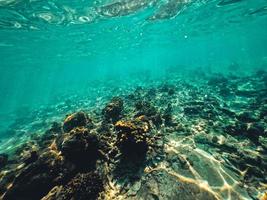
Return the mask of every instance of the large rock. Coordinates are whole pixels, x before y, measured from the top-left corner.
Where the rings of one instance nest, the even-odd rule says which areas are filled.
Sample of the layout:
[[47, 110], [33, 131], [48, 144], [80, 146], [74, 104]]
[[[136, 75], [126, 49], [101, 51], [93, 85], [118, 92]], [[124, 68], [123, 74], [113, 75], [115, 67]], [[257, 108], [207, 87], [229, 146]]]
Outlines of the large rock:
[[73, 162], [81, 164], [82, 163], [86, 163], [96, 159], [98, 150], [98, 139], [96, 135], [90, 132], [87, 128], [81, 127], [74, 129], [64, 137], [63, 142], [62, 142], [60, 147], [62, 152], [62, 155], [68, 159], [69, 160]]
[[48, 195], [47, 195], [41, 200], [68, 200], [72, 199], [79, 200], [93, 200], [97, 199], [99, 194], [103, 189], [103, 184], [102, 180], [99, 175], [93, 172], [88, 172], [90, 173], [83, 173], [85, 174], [80, 173], [75, 176], [67, 185], [63, 186], [58, 186], [54, 188], [50, 191]]
[[64, 121], [63, 128], [64, 132], [68, 132], [77, 127], [79, 127], [86, 126], [89, 122], [90, 124], [91, 120], [87, 114], [83, 112], [79, 112], [72, 114], [68, 116], [67, 117]]
[[3, 198], [3, 200], [39, 200], [49, 192], [53, 187], [59, 183], [64, 182], [65, 178], [69, 176], [67, 175], [73, 171], [69, 168], [67, 168], [64, 164], [63, 160], [57, 154], [50, 152], [46, 152], [35, 162], [24, 169], [22, 171], [15, 179], [11, 187], [8, 189]]
[[148, 148], [149, 137], [150, 125], [146, 118], [143, 116], [142, 116], [130, 121], [118, 121], [115, 125], [115, 129], [118, 131], [117, 142], [118, 147], [123, 154], [129, 155], [141, 153], [141, 154], [145, 154]]
[[141, 187], [137, 193], [134, 198], [126, 198], [131, 199], [153, 200], [158, 199], [163, 200], [167, 199], [178, 200], [214, 200], [219, 199], [207, 189], [192, 182], [180, 181], [175, 177], [163, 170], [164, 171], [156, 171], [151, 173], [149, 177], [144, 181]]
[[103, 114], [105, 119], [107, 120], [111, 120], [111, 121], [115, 122], [119, 119], [121, 114], [123, 110], [123, 101], [122, 99], [118, 97], [114, 97], [111, 101], [112, 102], [109, 102], [103, 110], [102, 113]]

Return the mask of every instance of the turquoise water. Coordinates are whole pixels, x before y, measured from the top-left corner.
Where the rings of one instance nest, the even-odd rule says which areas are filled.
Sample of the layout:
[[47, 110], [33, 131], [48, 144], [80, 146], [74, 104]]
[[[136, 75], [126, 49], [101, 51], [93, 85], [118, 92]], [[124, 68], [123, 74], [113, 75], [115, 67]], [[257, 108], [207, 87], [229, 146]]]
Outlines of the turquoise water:
[[96, 199], [201, 200], [267, 200], [267, 50], [267, 0], [84, 0], [80, 1], [56, 0], [0, 0], [0, 200], [92, 200]]
[[49, 103], [54, 96], [70, 91], [82, 91], [91, 80], [108, 79], [118, 78], [122, 81], [132, 74], [136, 74], [149, 71], [154, 76], [162, 76], [168, 67], [182, 69], [197, 68], [225, 71], [233, 63], [240, 66], [239, 70], [241, 74], [253, 69], [266, 68], [266, 48], [267, 39], [266, 0], [223, 1], [217, 0], [208, 1], [204, 0], [181, 1], [177, 0], [169, 1], [142, 0], [122, 1], [126, 6], [119, 6], [112, 1], [81, 1], [77, 2], [63, 1], [24, 1], [2, 0], [0, 4], [0, 29], [1, 82], [0, 87], [1, 95], [0, 112], [10, 111], [23, 104]]

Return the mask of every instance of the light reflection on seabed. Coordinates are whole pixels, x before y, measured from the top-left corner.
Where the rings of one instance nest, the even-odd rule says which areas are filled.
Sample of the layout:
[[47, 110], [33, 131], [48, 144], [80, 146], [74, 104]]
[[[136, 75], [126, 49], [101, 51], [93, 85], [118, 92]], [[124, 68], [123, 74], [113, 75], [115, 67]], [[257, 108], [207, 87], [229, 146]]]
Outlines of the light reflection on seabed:
[[[153, 171], [162, 170], [166, 171], [169, 174], [177, 178], [178, 182], [183, 182], [195, 185], [203, 190], [208, 192], [214, 196], [214, 199], [225, 199], [229, 200], [240, 199], [252, 199], [242, 192], [242, 188], [247, 188], [248, 186], [241, 182], [243, 178], [247, 171], [241, 171], [236, 168], [233, 170], [240, 174], [230, 174], [225, 168], [226, 162], [222, 159], [219, 160], [212, 155], [201, 149], [196, 147], [194, 139], [189, 136], [179, 141], [172, 140], [167, 144], [165, 145], [165, 149], [166, 153], [174, 153], [185, 161], [186, 164], [193, 177], [187, 177], [181, 174], [174, 170], [170, 167], [166, 166], [165, 161], [155, 168], [151, 168], [146, 170], [147, 174]], [[187, 159], [188, 156], [182, 152], [190, 152], [190, 154], [197, 156], [205, 166], [210, 166], [207, 170], [213, 170], [208, 172], [208, 174], [211, 174], [217, 178], [220, 178], [223, 184], [220, 186], [214, 186], [207, 181], [207, 177], [202, 176], [197, 167], [195, 169], [193, 166]], [[262, 195], [258, 194], [259, 198]], [[235, 168], [232, 165], [231, 168]]]
[[[247, 170], [241, 171], [230, 164], [231, 163], [223, 158], [219, 158], [218, 154], [213, 155], [197, 147], [192, 135], [177, 140], [171, 140], [165, 145], [164, 149], [165, 153], [177, 158], [185, 164], [187, 171], [187, 173], [178, 167], [174, 169], [168, 161], [168, 159], [164, 160], [155, 167], [146, 167], [144, 171], [147, 174], [153, 174], [153, 172], [164, 172], [176, 179], [178, 183], [193, 186], [199, 188], [199, 191], [208, 194], [207, 199], [226, 200], [251, 200], [246, 190], [249, 186], [245, 184], [243, 180]], [[112, 199], [124, 199], [123, 194], [121, 197], [121, 187], [111, 180], [110, 179], [109, 187], [107, 196]], [[260, 200], [266, 200], [266, 184], [261, 183], [262, 187], [258, 190], [257, 195]], [[197, 161], [192, 162], [196, 157]], [[231, 171], [227, 169], [229, 167]]]

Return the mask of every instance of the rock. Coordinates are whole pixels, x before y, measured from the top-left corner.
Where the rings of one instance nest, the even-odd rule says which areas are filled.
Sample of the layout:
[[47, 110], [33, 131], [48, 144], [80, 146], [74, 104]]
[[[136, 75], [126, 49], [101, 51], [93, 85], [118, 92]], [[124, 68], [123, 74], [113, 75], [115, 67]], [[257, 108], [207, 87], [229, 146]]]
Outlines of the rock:
[[243, 112], [241, 113], [236, 116], [238, 120], [239, 120], [246, 123], [253, 122], [257, 121], [257, 118], [252, 114], [254, 113], [248, 112]]
[[151, 99], [156, 97], [157, 92], [156, 88], [150, 88], [147, 92], [145, 96], [146, 97]]
[[137, 117], [140, 116], [145, 116], [154, 123], [157, 127], [161, 125], [163, 121], [161, 115], [156, 108], [150, 102], [146, 101], [137, 101], [135, 105], [135, 106], [137, 113], [135, 116]]
[[218, 107], [218, 111], [219, 110], [226, 115], [233, 118], [234, 117], [236, 116], [236, 113], [233, 111], [225, 107]]
[[257, 90], [245, 89], [238, 89], [235, 94], [238, 96], [250, 98], [252, 98], [258, 95], [258, 91]]
[[8, 155], [4, 153], [3, 153], [1, 154], [0, 155], [0, 170], [7, 165], [8, 161]]
[[165, 125], [166, 126], [170, 126], [174, 125], [172, 113], [172, 108], [171, 104], [168, 104], [168, 106], [164, 112], [162, 118], [164, 119]]
[[67, 117], [64, 121], [63, 128], [64, 132], [68, 132], [77, 127], [79, 127], [86, 126], [89, 122], [90, 124], [91, 120], [87, 114], [83, 112], [79, 112], [72, 114], [68, 116]]
[[260, 200], [267, 200], [267, 192], [265, 192], [261, 195]]
[[267, 105], [264, 105], [260, 110], [260, 118], [262, 119], [267, 118]]
[[72, 162], [81, 164], [84, 163], [88, 163], [93, 160], [95, 160], [97, 156], [98, 146], [98, 140], [96, 135], [90, 132], [87, 128], [81, 127], [73, 129], [70, 133], [68, 133], [64, 138], [60, 148], [62, 152], [62, 155]]
[[156, 127], [159, 127], [163, 122], [162, 116], [158, 113], [158, 114], [151, 116], [150, 119]]
[[231, 135], [236, 136], [241, 135], [246, 132], [247, 128], [247, 124], [240, 122], [236, 122], [236, 123], [228, 125], [225, 126], [224, 129], [226, 133]]
[[61, 184], [60, 186], [56, 186], [52, 189], [50, 190], [48, 194], [41, 199], [42, 200], [54, 200], [58, 199], [58, 197], [60, 193], [63, 189], [63, 187]]
[[219, 88], [219, 94], [224, 97], [229, 97], [231, 94], [231, 89], [227, 87], [223, 87]]
[[49, 130], [50, 132], [55, 133], [61, 133], [62, 132], [62, 128], [60, 123], [56, 122], [53, 122], [51, 128]]
[[175, 94], [175, 86], [164, 84], [160, 89], [161, 92], [165, 92], [169, 95], [171, 96]]
[[137, 101], [135, 105], [137, 111], [139, 116], [142, 115], [148, 116], [146, 117], [152, 116], [157, 114], [157, 112], [156, 108], [152, 105], [151, 104], [150, 102], [146, 101]]
[[234, 165], [238, 166], [240, 170], [247, 170], [246, 176], [248, 176], [246, 178], [254, 176], [255, 177], [262, 179], [261, 181], [265, 182], [266, 180], [266, 178], [264, 174], [266, 173], [266, 164], [264, 163], [261, 155], [256, 153], [253, 151], [241, 150], [243, 151], [239, 150], [234, 154], [229, 154], [228, 158]]
[[27, 165], [32, 163], [38, 160], [38, 155], [37, 151], [31, 151], [29, 155], [29, 156], [24, 159], [24, 163]]
[[244, 136], [250, 138], [252, 141], [257, 142], [258, 142], [259, 135], [260, 136], [265, 134], [264, 129], [264, 125], [261, 123], [260, 122], [250, 123], [237, 122], [233, 125], [229, 125], [225, 127], [226, 132], [234, 136]]
[[260, 136], [259, 138], [259, 142], [264, 149], [267, 150], [267, 138]]
[[176, 16], [183, 8], [187, 2], [185, 1], [169, 0], [171, 1], [168, 1], [164, 4], [160, 5], [159, 9], [151, 16], [147, 19], [154, 21], [154, 20], [158, 20], [169, 19]]
[[221, 75], [216, 75], [212, 77], [211, 77], [208, 82], [207, 84], [211, 86], [220, 86], [224, 85], [228, 83], [228, 79], [225, 77]]
[[131, 121], [118, 121], [115, 125], [115, 129], [118, 131], [117, 142], [118, 147], [123, 154], [128, 155], [135, 154], [139, 154], [139, 153], [144, 155], [148, 148], [148, 136], [147, 134], [150, 130], [150, 126], [148, 122], [146, 120], [144, 116], [135, 119]]
[[52, 190], [42, 200], [68, 200], [72, 199], [79, 200], [94, 200], [98, 198], [100, 192], [103, 191], [103, 182], [99, 175], [93, 172], [88, 172], [90, 173], [80, 173], [78, 174], [64, 186], [58, 187], [56, 187]]
[[122, 99], [118, 97], [114, 97], [111, 101], [112, 102], [109, 102], [103, 110], [102, 113], [103, 114], [105, 119], [107, 120], [111, 120], [112, 122], [116, 122], [120, 117], [121, 114], [123, 110], [123, 101]]
[[264, 135], [264, 125], [262, 123], [258, 122], [254, 123], [252, 123], [248, 125], [246, 134], [247, 134], [248, 137], [253, 139], [257, 139], [260, 137], [258, 136]]
[[212, 200], [219, 199], [211, 191], [207, 190], [196, 183], [187, 181], [179, 180], [175, 177], [163, 170], [161, 171], [155, 171], [151, 173], [151, 176], [144, 181], [140, 189], [135, 197], [137, 199], [160, 200], [158, 199], [185, 200]]
[[5, 171], [7, 172], [0, 173], [1, 180], [0, 181], [0, 194], [2, 198], [2, 194], [4, 194], [9, 186], [10, 186], [11, 183], [12, 185], [14, 178], [15, 180], [16, 175], [16, 171]]
[[69, 175], [67, 174], [72, 173], [71, 168], [66, 167], [63, 161], [57, 154], [50, 152], [44, 152], [38, 160], [22, 170], [22, 171], [15, 179], [11, 187], [7, 191], [3, 197], [3, 200], [18, 200], [16, 199], [25, 200], [30, 200], [28, 199], [34, 200], [40, 199], [44, 196], [56, 185], [60, 183], [66, 179]]
[[202, 107], [198, 106], [186, 106], [188, 107], [184, 107], [184, 113], [187, 115], [200, 115], [202, 113], [203, 109]]
[[135, 194], [140, 190], [141, 186], [141, 181], [136, 181], [129, 189], [129, 190], [127, 194], [131, 196], [137, 195]]
[[115, 129], [119, 131], [119, 133], [124, 132], [129, 132], [136, 131], [142, 133], [146, 133], [150, 131], [150, 127], [151, 128], [147, 118], [143, 115], [138, 117], [133, 120], [127, 121], [122, 121], [124, 120], [118, 121], [115, 125]]

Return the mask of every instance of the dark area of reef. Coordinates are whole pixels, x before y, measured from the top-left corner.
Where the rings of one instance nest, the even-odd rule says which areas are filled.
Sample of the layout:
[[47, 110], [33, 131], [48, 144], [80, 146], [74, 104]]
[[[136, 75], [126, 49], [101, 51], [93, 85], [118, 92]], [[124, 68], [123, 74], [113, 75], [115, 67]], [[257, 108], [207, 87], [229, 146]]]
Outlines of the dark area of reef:
[[[172, 173], [167, 173], [172, 170], [193, 180], [194, 178], [190, 173], [190, 167], [195, 167], [199, 173], [206, 172], [210, 165], [205, 167], [197, 166], [199, 162], [193, 154], [193, 149], [200, 149], [212, 156], [216, 155], [223, 161], [225, 169], [230, 170], [233, 176], [240, 177], [243, 171], [242, 178], [237, 178], [239, 190], [230, 192], [233, 199], [242, 199], [241, 196], [256, 200], [263, 190], [259, 189], [262, 185], [267, 184], [267, 134], [266, 130], [267, 116], [267, 72], [261, 71], [252, 75], [243, 76], [215, 74], [209, 75], [198, 73], [191, 79], [172, 78], [153, 87], [137, 87], [133, 92], [111, 98], [104, 107], [88, 111], [78, 111], [70, 114], [61, 122], [53, 122], [48, 130], [22, 145], [11, 153], [0, 153], [0, 194], [3, 200], [65, 200], [116, 199], [117, 194], [129, 199], [218, 199], [215, 194], [198, 186], [195, 182], [185, 180], [177, 175], [175, 179]], [[172, 139], [177, 142], [189, 137], [194, 142], [190, 147], [192, 152], [179, 151], [177, 156], [170, 154], [166, 149]], [[151, 169], [156, 168], [163, 163], [171, 170], [145, 172], [147, 168]], [[221, 198], [225, 198], [225, 194], [217, 192]], [[112, 186], [112, 182], [120, 187]]]

